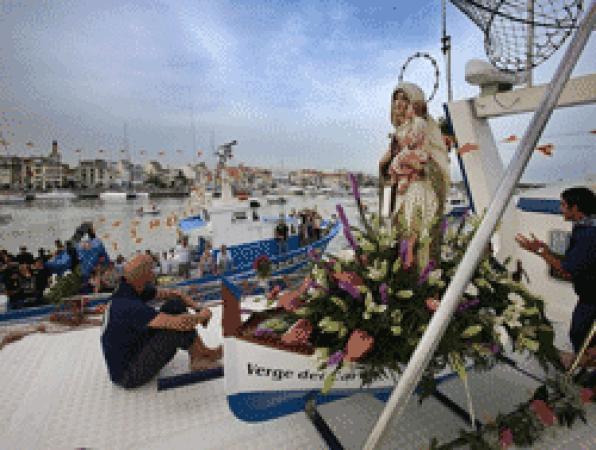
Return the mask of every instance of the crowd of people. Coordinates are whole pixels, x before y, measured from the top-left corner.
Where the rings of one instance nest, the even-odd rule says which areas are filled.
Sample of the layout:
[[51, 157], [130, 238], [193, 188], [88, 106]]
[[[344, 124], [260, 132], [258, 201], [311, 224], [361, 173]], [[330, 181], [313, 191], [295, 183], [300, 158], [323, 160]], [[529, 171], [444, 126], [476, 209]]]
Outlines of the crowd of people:
[[299, 246], [307, 245], [315, 241], [320, 240], [323, 235], [323, 223], [322, 218], [316, 209], [304, 209], [298, 211], [293, 208], [289, 215], [289, 219], [287, 222], [283, 214], [280, 214], [277, 225], [274, 230], [274, 238], [277, 244], [279, 254], [283, 254], [288, 252], [288, 240], [290, 236], [299, 235]]

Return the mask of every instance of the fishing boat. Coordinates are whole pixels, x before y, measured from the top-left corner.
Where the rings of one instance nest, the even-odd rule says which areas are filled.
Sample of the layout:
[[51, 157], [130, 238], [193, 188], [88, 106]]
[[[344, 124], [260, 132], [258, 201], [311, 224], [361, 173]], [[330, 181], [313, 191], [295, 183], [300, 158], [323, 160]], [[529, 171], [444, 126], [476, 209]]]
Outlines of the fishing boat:
[[147, 208], [143, 207], [141, 207], [137, 210], [137, 214], [141, 216], [149, 215], [152, 216], [160, 215], [161, 214], [161, 210], [155, 205], [152, 206]]

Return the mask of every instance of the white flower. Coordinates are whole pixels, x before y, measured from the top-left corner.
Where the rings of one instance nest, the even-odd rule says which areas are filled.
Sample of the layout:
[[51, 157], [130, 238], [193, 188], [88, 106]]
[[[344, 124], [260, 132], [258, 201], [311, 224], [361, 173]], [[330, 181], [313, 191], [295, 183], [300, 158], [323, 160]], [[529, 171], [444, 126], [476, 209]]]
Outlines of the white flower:
[[524, 300], [518, 293], [514, 292], [510, 292], [508, 295], [508, 300], [514, 305], [519, 308], [521, 308], [525, 305], [525, 301]]
[[368, 268], [367, 277], [368, 278], [375, 281], [380, 281], [384, 279], [386, 275], [387, 271], [387, 261], [378, 262], [380, 261], [375, 259], [373, 266]]
[[469, 283], [467, 287], [466, 288], [465, 293], [472, 296], [477, 296], [479, 292], [477, 287], [472, 283]]

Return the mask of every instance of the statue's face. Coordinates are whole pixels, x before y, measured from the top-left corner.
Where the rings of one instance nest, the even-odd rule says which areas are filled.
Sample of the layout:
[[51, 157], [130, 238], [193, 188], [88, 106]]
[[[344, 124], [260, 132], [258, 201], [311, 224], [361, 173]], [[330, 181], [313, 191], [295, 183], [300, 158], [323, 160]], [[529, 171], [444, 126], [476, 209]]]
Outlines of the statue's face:
[[409, 102], [406, 94], [402, 91], [397, 90], [394, 95], [392, 102], [392, 118], [395, 126], [401, 124], [405, 118], [409, 106]]

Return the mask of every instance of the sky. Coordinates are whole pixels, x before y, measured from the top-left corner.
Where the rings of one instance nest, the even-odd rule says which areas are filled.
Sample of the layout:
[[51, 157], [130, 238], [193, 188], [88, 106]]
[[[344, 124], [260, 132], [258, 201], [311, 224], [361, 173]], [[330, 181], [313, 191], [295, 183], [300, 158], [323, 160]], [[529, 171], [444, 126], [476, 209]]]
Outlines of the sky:
[[[81, 158], [120, 157], [126, 132], [132, 159], [140, 163], [153, 158], [173, 167], [201, 160], [213, 165], [213, 146], [237, 139], [234, 162], [273, 168], [343, 169], [376, 173], [377, 162], [388, 143], [390, 97], [405, 59], [417, 51], [428, 52], [437, 59], [441, 72], [441, 85], [429, 108], [434, 117], [441, 115], [446, 96], [440, 43], [440, 0], [348, 1], [295, 1], [255, 0], [175, 1], [1, 0], [0, 11], [0, 130], [8, 141], [10, 154], [48, 154], [52, 140], [57, 139], [66, 162], [75, 163], [79, 155], [73, 150], [82, 148]], [[556, 146], [552, 159], [537, 154], [532, 158], [525, 177], [528, 182], [567, 179], [596, 172], [596, 135], [588, 133], [596, 127], [594, 105], [556, 112], [544, 135]], [[453, 45], [453, 82], [455, 99], [476, 96], [477, 88], [464, 82], [464, 65], [470, 58], [485, 58], [482, 31], [450, 3], [447, 22]], [[434, 73], [428, 61], [416, 60], [405, 70], [404, 79], [417, 82], [427, 92], [433, 87]], [[511, 134], [522, 135], [530, 115], [495, 120], [491, 123], [497, 140]], [[574, 76], [596, 72], [596, 41], [593, 35], [574, 72]], [[562, 51], [535, 71], [535, 83], [548, 82]], [[508, 162], [516, 146], [501, 143], [502, 157]], [[457, 178], [456, 163], [452, 164], [453, 178]]]

